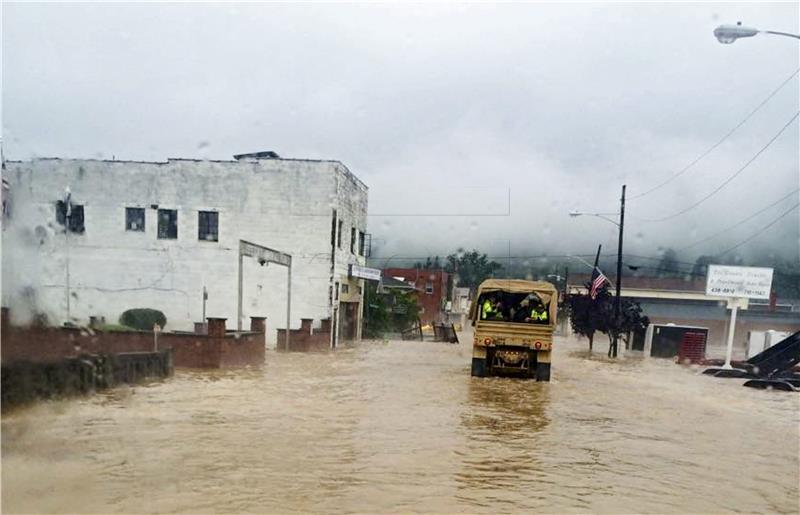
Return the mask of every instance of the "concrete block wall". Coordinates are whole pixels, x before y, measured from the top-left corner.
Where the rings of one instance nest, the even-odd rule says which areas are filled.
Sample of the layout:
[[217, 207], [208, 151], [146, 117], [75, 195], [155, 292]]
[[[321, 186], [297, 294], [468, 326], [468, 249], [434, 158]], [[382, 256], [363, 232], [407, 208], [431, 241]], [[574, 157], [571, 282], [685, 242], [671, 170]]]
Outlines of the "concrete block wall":
[[[292, 300], [292, 327], [298, 327], [303, 316], [318, 319], [333, 316], [328, 292], [334, 277], [346, 276], [349, 263], [364, 263], [364, 259], [349, 252], [350, 226], [366, 232], [367, 188], [339, 162], [277, 159], [265, 160], [221, 161], [170, 160], [157, 163], [54, 159], [38, 159], [24, 162], [8, 162], [5, 177], [10, 181], [12, 210], [3, 233], [3, 304], [12, 307], [16, 323], [28, 323], [35, 314], [44, 314], [53, 326], [66, 320], [66, 268], [69, 260], [70, 282], [70, 316], [77, 324], [85, 324], [90, 316], [101, 315], [113, 323], [126, 308], [149, 307], [165, 312], [170, 330], [190, 330], [201, 318], [203, 285], [209, 292], [207, 311], [225, 316], [236, 327], [238, 240], [243, 239], [293, 255]], [[266, 314], [273, 322], [266, 341], [275, 345], [275, 329], [286, 325], [286, 269], [271, 264], [265, 267], [245, 258], [243, 317]], [[55, 219], [55, 203], [69, 186], [73, 202], [84, 206], [86, 232], [66, 235]], [[172, 240], [157, 239], [157, 208], [178, 210], [178, 239]], [[219, 212], [219, 242], [198, 240], [198, 213], [201, 209]], [[331, 271], [331, 219], [334, 208], [343, 221], [343, 249], [337, 249], [335, 271]], [[145, 208], [145, 231], [125, 231], [125, 207]]]

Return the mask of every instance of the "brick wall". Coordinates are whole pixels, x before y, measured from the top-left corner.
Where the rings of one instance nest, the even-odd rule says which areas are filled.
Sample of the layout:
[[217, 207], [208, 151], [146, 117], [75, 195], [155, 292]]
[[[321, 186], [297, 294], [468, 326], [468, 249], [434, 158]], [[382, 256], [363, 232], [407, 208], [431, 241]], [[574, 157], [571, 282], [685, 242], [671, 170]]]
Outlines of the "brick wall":
[[[85, 354], [116, 354], [132, 352], [150, 352], [155, 350], [154, 334], [149, 332], [106, 332], [87, 329], [32, 327], [19, 327], [10, 325], [4, 318], [2, 325], [2, 346], [0, 350], [0, 360], [4, 364], [16, 361], [50, 362]], [[263, 363], [265, 358], [265, 345], [264, 332], [225, 333], [223, 320], [223, 337], [218, 337], [188, 333], [162, 333], [158, 335], [158, 350], [173, 349], [174, 366], [192, 368], [221, 368]], [[254, 324], [257, 328], [263, 321]]]
[[[415, 285], [418, 305], [423, 309], [420, 315], [420, 319], [424, 325], [436, 322], [442, 322], [444, 318], [442, 309], [443, 301], [447, 295], [447, 282], [448, 274], [441, 270], [410, 269], [402, 268], [388, 268], [383, 271], [384, 276], [395, 277], [402, 277], [404, 281]], [[432, 293], [426, 293], [426, 287], [429, 283], [432, 287]]]
[[[290, 351], [311, 352], [330, 351], [330, 339], [331, 323], [330, 319], [321, 320], [321, 327], [318, 329], [313, 329], [313, 319], [301, 319], [301, 328], [290, 332]], [[283, 350], [285, 342], [285, 330], [279, 328], [278, 333], [278, 349]]]

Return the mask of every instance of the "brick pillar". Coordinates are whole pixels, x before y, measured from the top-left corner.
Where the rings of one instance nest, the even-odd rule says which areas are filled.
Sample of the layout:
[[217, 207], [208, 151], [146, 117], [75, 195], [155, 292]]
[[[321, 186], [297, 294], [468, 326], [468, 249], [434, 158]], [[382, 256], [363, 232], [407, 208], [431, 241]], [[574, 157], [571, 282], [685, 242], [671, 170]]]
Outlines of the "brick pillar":
[[325, 319], [321, 320], [321, 325], [320, 332], [323, 333], [330, 333], [331, 331], [331, 321], [330, 317]]
[[226, 318], [217, 318], [207, 317], [208, 325], [208, 336], [218, 338], [222, 338], [225, 336], [226, 326]]
[[251, 332], [262, 333], [266, 333], [266, 317], [251, 317]]
[[305, 318], [301, 318], [301, 330], [306, 333], [307, 333], [311, 334], [312, 330], [313, 319]]

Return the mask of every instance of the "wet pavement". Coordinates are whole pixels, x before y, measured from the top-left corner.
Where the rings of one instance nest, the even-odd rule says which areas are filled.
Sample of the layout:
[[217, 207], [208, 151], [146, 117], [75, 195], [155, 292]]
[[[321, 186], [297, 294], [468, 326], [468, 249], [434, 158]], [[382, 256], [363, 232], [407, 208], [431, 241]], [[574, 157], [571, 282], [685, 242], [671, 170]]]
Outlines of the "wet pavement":
[[118, 389], [85, 398], [40, 403], [2, 416], [2, 508], [5, 513], [83, 512], [122, 513], [182, 512], [337, 513], [435, 512], [442, 513], [598, 512], [619, 513], [798, 512], [800, 469], [800, 395], [743, 388], [740, 380], [711, 378], [671, 362], [628, 357], [610, 363], [600, 351], [590, 356], [581, 342], [558, 341], [551, 383], [469, 377], [470, 346], [425, 342], [376, 342], [328, 354], [268, 353], [265, 367], [232, 371], [179, 371], [168, 381]]

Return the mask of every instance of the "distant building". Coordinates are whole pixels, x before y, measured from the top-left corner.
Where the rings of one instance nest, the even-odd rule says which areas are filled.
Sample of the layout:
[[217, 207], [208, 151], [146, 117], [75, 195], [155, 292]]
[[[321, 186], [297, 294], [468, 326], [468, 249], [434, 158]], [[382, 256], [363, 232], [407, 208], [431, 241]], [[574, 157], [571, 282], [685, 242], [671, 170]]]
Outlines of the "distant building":
[[[331, 342], [360, 339], [364, 280], [351, 275], [352, 266], [366, 264], [368, 188], [339, 161], [281, 158], [273, 152], [240, 155], [230, 162], [171, 159], [164, 162], [144, 162], [47, 158], [5, 163], [4, 175], [15, 207], [3, 224], [2, 302], [11, 309], [12, 322], [29, 322], [35, 315], [59, 326], [67, 320], [67, 302], [72, 323], [85, 324], [91, 316], [101, 316], [114, 323], [125, 309], [140, 307], [156, 308], [166, 313], [169, 329], [191, 330], [202, 318], [204, 286], [208, 293], [207, 316], [228, 317], [228, 327], [236, 327], [239, 241], [244, 240], [292, 255], [291, 328], [301, 327], [301, 319], [313, 319], [314, 327], [320, 327], [323, 319], [331, 318]], [[286, 326], [287, 275], [285, 268], [245, 258], [243, 262], [243, 317], [267, 316], [267, 343], [275, 343], [275, 329]]]
[[447, 299], [448, 273], [442, 270], [435, 270], [411, 268], [388, 268], [383, 270], [383, 275], [413, 285], [417, 292], [418, 303], [421, 308], [420, 313], [420, 319], [423, 324], [429, 324], [435, 322], [442, 322], [444, 318], [444, 312]]
[[[730, 316], [730, 312], [726, 307], [726, 299], [705, 295], [705, 279], [689, 281], [670, 278], [631, 277], [623, 279], [622, 297], [636, 300], [641, 306], [644, 314], [655, 324], [672, 324], [708, 328], [708, 357], [724, 357]], [[772, 307], [768, 301], [750, 301], [748, 309], [738, 311], [734, 335], [734, 359], [746, 359], [748, 332], [769, 330], [795, 332], [800, 330], [800, 307], [795, 302], [778, 300]], [[569, 293], [586, 293], [585, 285], [589, 280], [589, 276], [570, 276]], [[608, 290], [613, 294], [616, 290], [611, 285]]]

